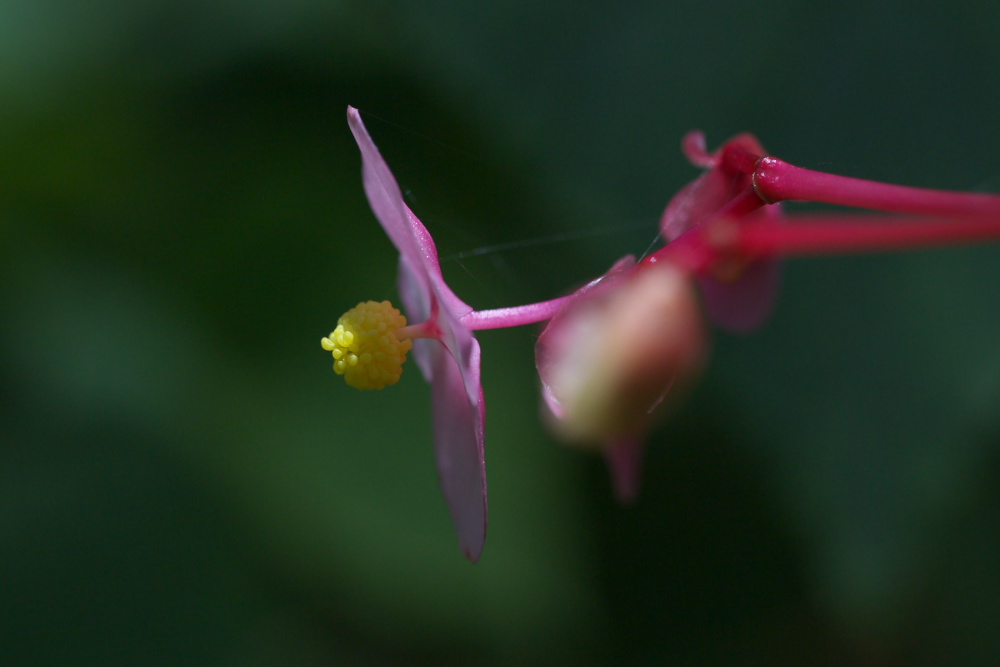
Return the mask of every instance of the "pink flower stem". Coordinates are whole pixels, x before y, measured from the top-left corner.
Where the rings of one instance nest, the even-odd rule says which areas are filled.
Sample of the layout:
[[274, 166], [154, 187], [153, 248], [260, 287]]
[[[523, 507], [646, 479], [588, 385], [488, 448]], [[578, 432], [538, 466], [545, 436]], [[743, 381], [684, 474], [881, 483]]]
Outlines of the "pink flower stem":
[[552, 318], [562, 307], [570, 297], [561, 297], [555, 299], [521, 306], [471, 312], [461, 318], [461, 323], [470, 330], [480, 330], [512, 327], [545, 321]]
[[[969, 243], [1000, 239], [1000, 214], [992, 219], [980, 218], [946, 220], [923, 218], [882, 216], [817, 215], [786, 219], [782, 221], [761, 221], [737, 227], [733, 247], [739, 253], [752, 256], [779, 256], [835, 254], [899, 250], [918, 247]], [[706, 233], [701, 243], [713, 244], [710, 234]], [[720, 251], [725, 252], [727, 248], [722, 244], [715, 244]]]
[[[710, 241], [711, 234], [704, 227], [696, 230], [692, 230], [645, 258], [640, 264], [640, 268], [648, 267], [663, 262], [669, 262], [674, 266], [692, 275], [700, 275], [706, 273], [720, 256], [719, 244]], [[732, 242], [724, 244], [731, 249]]]
[[792, 165], [774, 157], [767, 156], [759, 159], [753, 177], [754, 187], [759, 196], [770, 204], [786, 200], [800, 200], [826, 203], [906, 214], [942, 217], [959, 217], [1000, 216], [1000, 196], [974, 193], [960, 193], [893, 185], [817, 172]]
[[[641, 264], [647, 266], [663, 261], [670, 261], [676, 266], [692, 274], [701, 274], [706, 272], [717, 258], [716, 232], [720, 229], [719, 222], [731, 223], [762, 207], [766, 204], [751, 187], [736, 196], [714, 214], [696, 227], [645, 258]], [[743, 154], [752, 157], [752, 155], [736, 148], [733, 155]], [[735, 238], [730, 234], [729, 239]]]

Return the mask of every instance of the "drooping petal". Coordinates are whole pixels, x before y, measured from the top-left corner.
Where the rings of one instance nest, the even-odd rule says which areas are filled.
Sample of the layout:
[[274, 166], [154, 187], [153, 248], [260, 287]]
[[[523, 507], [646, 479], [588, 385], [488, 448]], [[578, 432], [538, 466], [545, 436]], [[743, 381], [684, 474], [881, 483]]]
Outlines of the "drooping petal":
[[[477, 341], [469, 335], [468, 358], [462, 369], [449, 351], [430, 340], [427, 348], [434, 378], [432, 386], [436, 462], [440, 484], [464, 555], [475, 563], [482, 552], [487, 530], [487, 492], [484, 449], [485, 405], [479, 376], [480, 362], [480, 349]], [[478, 393], [475, 401], [468, 400], [468, 391], [471, 385]]]
[[[439, 329], [439, 340], [414, 340], [414, 356], [432, 388], [436, 458], [439, 480], [464, 554], [473, 562], [477, 561], [482, 550], [487, 528], [487, 493], [485, 459], [485, 406], [481, 381], [481, 355], [479, 345], [472, 332], [460, 323], [460, 316], [447, 307], [442, 307], [442, 299], [432, 284], [431, 293], [413, 294], [413, 289], [403, 292], [404, 305], [417, 317], [434, 321]], [[400, 284], [402, 292], [411, 273], [401, 258]]]

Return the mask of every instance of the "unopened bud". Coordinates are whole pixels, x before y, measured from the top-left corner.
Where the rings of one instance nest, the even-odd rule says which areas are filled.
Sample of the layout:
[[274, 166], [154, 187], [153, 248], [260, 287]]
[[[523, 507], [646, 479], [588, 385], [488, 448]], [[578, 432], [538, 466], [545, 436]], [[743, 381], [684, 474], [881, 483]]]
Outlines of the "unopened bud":
[[707, 352], [706, 331], [695, 293], [688, 274], [666, 261], [608, 275], [611, 283], [582, 295], [552, 320], [537, 342], [536, 358], [546, 400], [554, 415], [557, 430], [571, 441], [603, 447], [614, 439], [642, 434], [674, 393], [695, 378], [702, 369]]

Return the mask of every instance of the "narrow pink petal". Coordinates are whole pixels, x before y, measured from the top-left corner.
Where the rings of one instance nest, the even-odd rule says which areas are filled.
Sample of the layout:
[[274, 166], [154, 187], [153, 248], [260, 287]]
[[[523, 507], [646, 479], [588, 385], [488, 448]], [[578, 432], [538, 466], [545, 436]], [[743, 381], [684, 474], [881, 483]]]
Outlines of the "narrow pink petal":
[[[464, 555], [474, 563], [479, 559], [485, 541], [487, 526], [487, 496], [484, 443], [485, 407], [479, 375], [480, 363], [480, 350], [477, 341], [470, 336], [466, 368], [460, 368], [454, 357], [442, 346], [433, 341], [427, 341], [435, 379], [432, 386], [436, 460], [439, 480]], [[479, 391], [476, 400], [470, 402], [467, 389], [471, 384]]]
[[399, 288], [404, 307], [411, 321], [434, 321], [440, 330], [440, 340], [423, 339], [414, 341], [413, 356], [432, 389], [436, 457], [439, 481], [464, 554], [474, 562], [478, 560], [484, 544], [487, 521], [487, 494], [485, 460], [485, 406], [481, 381], [481, 355], [478, 343], [472, 333], [460, 323], [461, 314], [448, 306], [449, 297], [459, 302], [441, 281], [435, 281], [401, 255], [399, 266]]
[[622, 436], [607, 444], [604, 450], [605, 459], [608, 466], [614, 493], [617, 501], [621, 504], [626, 506], [634, 504], [638, 497], [641, 484], [642, 471], [645, 446], [641, 438], [634, 436]]
[[359, 147], [362, 157], [362, 169], [364, 188], [371, 207], [383, 228], [415, 274], [423, 276], [420, 280], [425, 289], [432, 289], [436, 292], [444, 307], [459, 315], [465, 315], [473, 310], [454, 295], [444, 282], [435, 243], [425, 227], [406, 205], [397, 182], [366, 129], [356, 108], [348, 107], [348, 121]]
[[[410, 218], [397, 182], [366, 129], [356, 108], [348, 107], [347, 113], [349, 125], [359, 147], [362, 157], [362, 171], [364, 188], [372, 210], [387, 234], [402, 255], [415, 265], [422, 264], [426, 248], [422, 248], [413, 230], [413, 222]], [[430, 251], [437, 255], [431, 243]]]
[[399, 266], [399, 288], [405, 309], [413, 321], [435, 321], [440, 330], [440, 340], [423, 339], [415, 340], [412, 354], [432, 389], [436, 458], [439, 480], [463, 553], [474, 562], [478, 560], [484, 544], [487, 522], [487, 494], [485, 460], [485, 406], [481, 381], [481, 355], [478, 343], [471, 332], [459, 323], [460, 317], [447, 308], [441, 308], [439, 294], [432, 285], [428, 290], [426, 275], [413, 267], [401, 256]]
[[717, 210], [722, 197], [713, 193], [705, 195], [704, 191], [715, 186], [716, 179], [709, 180], [710, 172], [706, 172], [677, 192], [668, 204], [661, 217], [660, 224], [660, 232], [667, 242], [675, 240], [702, 220], [706, 218]]

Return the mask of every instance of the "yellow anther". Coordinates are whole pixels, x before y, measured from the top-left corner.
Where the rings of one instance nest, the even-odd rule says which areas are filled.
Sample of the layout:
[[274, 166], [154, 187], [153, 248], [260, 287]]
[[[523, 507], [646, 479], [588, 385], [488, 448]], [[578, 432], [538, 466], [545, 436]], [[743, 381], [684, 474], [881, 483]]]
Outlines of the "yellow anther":
[[378, 302], [370, 301], [359, 304], [341, 317], [335, 330], [321, 340], [323, 349], [331, 352], [335, 360], [333, 366], [336, 373], [344, 376], [347, 384], [359, 389], [381, 389], [398, 381], [407, 352], [413, 347], [410, 339], [398, 340], [396, 331], [406, 326], [406, 318], [387, 301]]

